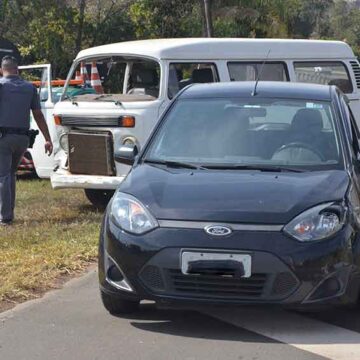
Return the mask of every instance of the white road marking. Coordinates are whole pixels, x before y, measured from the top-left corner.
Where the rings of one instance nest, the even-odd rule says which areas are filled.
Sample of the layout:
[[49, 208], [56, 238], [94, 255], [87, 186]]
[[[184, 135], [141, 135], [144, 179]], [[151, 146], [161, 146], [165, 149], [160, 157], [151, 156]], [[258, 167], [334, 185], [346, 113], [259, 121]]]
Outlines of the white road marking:
[[332, 360], [360, 360], [360, 333], [352, 331], [320, 321], [314, 320], [298, 314], [276, 309], [246, 308], [240, 309], [217, 309], [206, 311], [204, 313], [215, 318], [275, 340]]

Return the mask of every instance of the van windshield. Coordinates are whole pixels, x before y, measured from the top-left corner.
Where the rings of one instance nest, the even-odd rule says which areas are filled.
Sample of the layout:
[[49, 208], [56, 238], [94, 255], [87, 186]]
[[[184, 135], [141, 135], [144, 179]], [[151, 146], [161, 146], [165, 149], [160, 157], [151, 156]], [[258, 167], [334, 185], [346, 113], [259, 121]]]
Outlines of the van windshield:
[[334, 169], [342, 166], [342, 157], [334, 119], [330, 103], [309, 100], [289, 99], [264, 99], [252, 97], [248, 99], [244, 98], [229, 98], [184, 99], [177, 102], [168, 114], [146, 154], [146, 160], [155, 161], [174, 161], [195, 164], [205, 166], [233, 166], [244, 165], [289, 166], [307, 170], [328, 169]]
[[108, 57], [90, 58], [78, 62], [71, 75], [71, 78], [66, 87], [63, 97], [64, 100], [89, 101], [148, 101], [155, 100], [159, 95], [160, 73], [160, 67], [157, 62], [145, 59], [137, 58], [129, 58], [117, 56]]

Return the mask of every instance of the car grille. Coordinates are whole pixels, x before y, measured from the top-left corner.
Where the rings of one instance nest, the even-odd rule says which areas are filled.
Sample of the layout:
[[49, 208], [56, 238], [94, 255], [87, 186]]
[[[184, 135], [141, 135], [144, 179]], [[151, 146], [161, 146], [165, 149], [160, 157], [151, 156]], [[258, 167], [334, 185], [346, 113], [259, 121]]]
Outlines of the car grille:
[[149, 265], [148, 265], [141, 271], [140, 276], [141, 279], [146, 286], [152, 289], [156, 290], [161, 290], [165, 287], [163, 279], [160, 270], [157, 266]]
[[271, 295], [284, 297], [283, 296], [287, 295], [293, 291], [294, 291], [298, 284], [298, 280], [289, 272], [284, 272], [277, 274], [273, 284]]
[[66, 115], [62, 115], [62, 122], [61, 122], [63, 126], [76, 126], [99, 127], [117, 127], [119, 126], [120, 116], [92, 116], [90, 115], [86, 117], [74, 116]]
[[155, 294], [163, 294], [179, 296], [184, 296], [213, 299], [243, 300], [274, 301], [283, 299], [291, 295], [299, 286], [299, 280], [290, 272], [282, 272], [275, 274], [255, 273], [249, 278], [242, 278], [238, 279], [214, 275], [184, 275], [179, 269], [166, 269], [153, 265], [146, 265], [140, 272], [139, 277], [142, 283]]
[[218, 276], [204, 275], [199, 276], [193, 275], [183, 275], [180, 270], [169, 269], [167, 272], [172, 289], [177, 293], [181, 293], [185, 295], [200, 296], [207, 296], [223, 298], [249, 299], [253, 299], [261, 297], [267, 280], [267, 274], [254, 274], [249, 278], [236, 279], [232, 278]]

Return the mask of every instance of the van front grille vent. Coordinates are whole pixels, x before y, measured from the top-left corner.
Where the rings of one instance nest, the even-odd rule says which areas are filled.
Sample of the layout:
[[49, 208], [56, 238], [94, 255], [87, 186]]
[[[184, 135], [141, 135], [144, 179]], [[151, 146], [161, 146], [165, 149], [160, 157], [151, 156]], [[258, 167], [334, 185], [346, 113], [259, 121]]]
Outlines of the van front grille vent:
[[356, 80], [357, 88], [360, 89], [360, 66], [358, 62], [359, 61], [350, 61], [354, 74]]

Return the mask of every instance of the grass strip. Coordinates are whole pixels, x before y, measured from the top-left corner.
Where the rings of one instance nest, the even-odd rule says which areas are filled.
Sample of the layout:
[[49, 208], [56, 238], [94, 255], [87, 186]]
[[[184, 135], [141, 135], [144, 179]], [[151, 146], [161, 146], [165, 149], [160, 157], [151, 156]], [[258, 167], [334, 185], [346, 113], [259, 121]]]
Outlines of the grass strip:
[[0, 227], [0, 302], [19, 302], [37, 297], [47, 290], [56, 287], [60, 278], [83, 271], [90, 263], [96, 260], [99, 230], [102, 214], [94, 209], [89, 204], [84, 195], [82, 190], [52, 190], [49, 180], [24, 179], [17, 182], [17, 190], [16, 221], [11, 227]]

